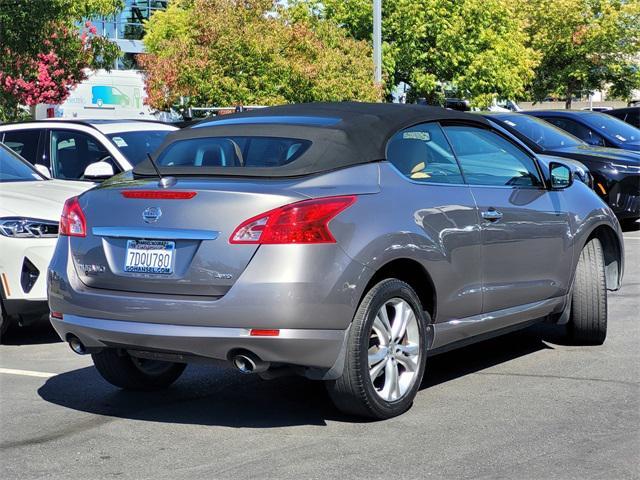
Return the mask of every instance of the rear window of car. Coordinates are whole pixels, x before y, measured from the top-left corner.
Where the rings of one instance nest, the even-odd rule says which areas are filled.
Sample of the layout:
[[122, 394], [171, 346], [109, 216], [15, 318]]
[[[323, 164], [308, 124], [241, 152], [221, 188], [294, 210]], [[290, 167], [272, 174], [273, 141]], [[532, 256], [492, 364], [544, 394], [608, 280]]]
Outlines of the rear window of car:
[[206, 167], [245, 168], [277, 167], [291, 163], [302, 155], [311, 146], [311, 141], [291, 138], [248, 136], [230, 136], [228, 137], [212, 137], [194, 138], [176, 141], [163, 150], [157, 159], [158, 165], [165, 167]]

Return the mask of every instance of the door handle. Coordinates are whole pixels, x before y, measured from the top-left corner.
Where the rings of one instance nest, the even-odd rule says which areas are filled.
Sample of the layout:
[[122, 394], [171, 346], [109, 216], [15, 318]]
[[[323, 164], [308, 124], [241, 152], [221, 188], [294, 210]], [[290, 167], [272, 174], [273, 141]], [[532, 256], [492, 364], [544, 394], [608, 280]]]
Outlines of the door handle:
[[499, 220], [503, 217], [503, 214], [499, 211], [494, 208], [490, 208], [487, 210], [482, 212], [481, 214], [482, 218], [491, 222], [493, 222]]

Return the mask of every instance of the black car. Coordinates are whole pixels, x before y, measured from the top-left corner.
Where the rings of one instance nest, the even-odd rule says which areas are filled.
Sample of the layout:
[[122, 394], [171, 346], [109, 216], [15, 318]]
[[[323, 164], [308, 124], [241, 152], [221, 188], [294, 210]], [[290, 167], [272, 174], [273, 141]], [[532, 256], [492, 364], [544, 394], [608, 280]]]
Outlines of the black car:
[[593, 146], [610, 147], [627, 150], [640, 151], [640, 129], [606, 113], [587, 111], [563, 110], [539, 110], [537, 111], [528, 111], [523, 113], [541, 118], [568, 132]]
[[637, 128], [640, 128], [640, 105], [635, 107], [631, 107], [615, 109], [607, 111], [606, 113], [626, 122]]
[[594, 189], [610, 206], [618, 218], [633, 221], [640, 217], [640, 153], [611, 148], [592, 146], [545, 121], [533, 116], [510, 112], [482, 114], [488, 119], [496, 123], [518, 138], [536, 153], [572, 159], [581, 162], [589, 169], [594, 181]]

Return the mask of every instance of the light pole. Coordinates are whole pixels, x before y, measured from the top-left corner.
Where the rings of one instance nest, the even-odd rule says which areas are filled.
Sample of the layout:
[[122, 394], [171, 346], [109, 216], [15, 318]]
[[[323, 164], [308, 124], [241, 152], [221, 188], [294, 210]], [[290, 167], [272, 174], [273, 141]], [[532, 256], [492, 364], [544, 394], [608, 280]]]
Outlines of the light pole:
[[382, 66], [381, 31], [382, 13], [381, 9], [382, 5], [382, 0], [373, 0], [373, 49], [374, 71], [374, 81], [379, 84], [382, 80]]

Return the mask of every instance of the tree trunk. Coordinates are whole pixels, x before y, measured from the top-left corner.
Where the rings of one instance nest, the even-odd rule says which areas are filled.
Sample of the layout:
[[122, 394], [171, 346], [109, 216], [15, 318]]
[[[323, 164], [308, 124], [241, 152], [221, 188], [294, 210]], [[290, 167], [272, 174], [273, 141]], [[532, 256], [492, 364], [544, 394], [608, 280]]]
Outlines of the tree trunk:
[[571, 110], [572, 100], [572, 92], [568, 90], [567, 95], [565, 101], [565, 109], [569, 110], [570, 108]]

